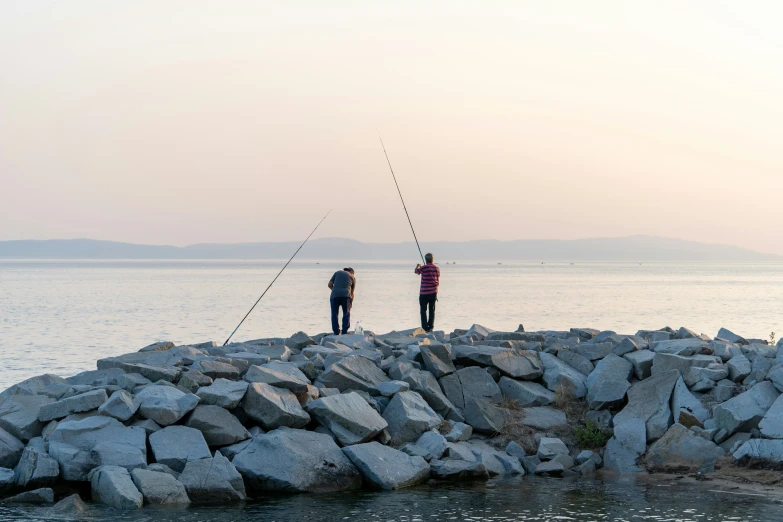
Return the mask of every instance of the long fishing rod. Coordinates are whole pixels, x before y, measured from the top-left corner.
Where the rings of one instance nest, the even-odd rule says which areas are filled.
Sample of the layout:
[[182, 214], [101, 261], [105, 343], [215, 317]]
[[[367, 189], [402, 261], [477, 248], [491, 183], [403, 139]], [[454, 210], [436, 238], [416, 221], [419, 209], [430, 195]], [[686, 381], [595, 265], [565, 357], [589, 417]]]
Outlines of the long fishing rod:
[[378, 130], [378, 135], [392, 175], [405, 212], [415, 241], [422, 260], [422, 263], [425, 264], [424, 257], [418, 241], [408, 212], [400, 189], [398, 184], [391, 164], [379, 131]]
[[225, 346], [257, 305], [290, 263], [310, 238], [320, 226], [332, 210], [330, 209], [327, 213], [302, 243], [282, 268], [251, 308], [243, 318], [231, 334], [222, 345]]

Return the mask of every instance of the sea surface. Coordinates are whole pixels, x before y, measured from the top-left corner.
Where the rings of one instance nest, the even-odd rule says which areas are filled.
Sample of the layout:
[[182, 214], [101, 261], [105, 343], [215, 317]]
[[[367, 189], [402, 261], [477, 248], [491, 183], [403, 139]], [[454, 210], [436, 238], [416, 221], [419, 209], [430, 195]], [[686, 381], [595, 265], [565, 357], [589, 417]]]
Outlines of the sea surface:
[[[255, 261], [52, 261], [0, 260], [0, 390], [35, 374], [50, 373], [66, 376], [94, 368], [96, 359], [137, 350], [158, 340], [168, 340], [181, 344], [214, 340], [221, 345], [281, 268], [283, 262]], [[747, 337], [766, 338], [774, 331], [783, 336], [783, 265], [762, 265], [585, 263], [569, 264], [475, 263], [440, 264], [441, 282], [435, 327], [449, 331], [477, 323], [498, 330], [515, 330], [522, 323], [527, 331], [590, 326], [630, 334], [642, 329], [685, 326], [712, 336], [723, 326]], [[330, 330], [328, 280], [341, 263], [292, 262], [232, 339], [243, 340], [274, 336], [288, 336], [301, 330], [311, 334]], [[415, 263], [354, 262], [358, 284], [352, 315], [365, 329], [380, 333], [418, 326], [418, 277], [413, 272]]]

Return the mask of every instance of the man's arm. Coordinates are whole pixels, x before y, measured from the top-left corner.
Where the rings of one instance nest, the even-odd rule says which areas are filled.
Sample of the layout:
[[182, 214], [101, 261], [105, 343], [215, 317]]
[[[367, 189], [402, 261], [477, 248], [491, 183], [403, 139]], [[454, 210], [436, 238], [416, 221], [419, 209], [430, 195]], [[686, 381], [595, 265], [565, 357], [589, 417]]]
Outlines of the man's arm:
[[355, 292], [356, 286], [356, 278], [354, 277], [352, 278], [351, 287], [351, 298], [353, 301]]
[[417, 264], [415, 269], [414, 272], [415, 274], [420, 275], [421, 275], [421, 269], [422, 265], [421, 264]]
[[328, 285], [329, 289], [333, 289], [335, 277], [334, 278], [334, 274], [330, 280], [329, 279]]

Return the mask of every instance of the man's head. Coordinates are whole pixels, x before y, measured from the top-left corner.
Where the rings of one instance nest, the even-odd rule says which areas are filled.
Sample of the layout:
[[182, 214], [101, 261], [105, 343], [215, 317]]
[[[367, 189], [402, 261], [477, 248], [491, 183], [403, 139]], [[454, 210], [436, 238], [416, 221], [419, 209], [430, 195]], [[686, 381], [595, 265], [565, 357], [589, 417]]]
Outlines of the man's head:
[[434, 258], [433, 254], [429, 253], [428, 252], [425, 256], [425, 262], [429, 264], [434, 262]]
[[343, 269], [343, 270], [352, 274], [354, 274], [354, 269], [350, 267], [347, 267]]

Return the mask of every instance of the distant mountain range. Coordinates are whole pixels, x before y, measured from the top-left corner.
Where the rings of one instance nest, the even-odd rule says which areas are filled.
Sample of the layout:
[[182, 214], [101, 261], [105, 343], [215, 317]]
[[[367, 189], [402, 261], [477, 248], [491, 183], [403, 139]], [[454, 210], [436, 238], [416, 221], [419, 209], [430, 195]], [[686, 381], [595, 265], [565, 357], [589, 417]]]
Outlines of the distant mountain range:
[[[783, 256], [757, 252], [737, 247], [650, 236], [637, 235], [628, 237], [569, 240], [518, 240], [512, 241], [480, 240], [460, 242], [427, 242], [422, 244], [422, 250], [434, 252], [437, 261], [515, 261], [570, 262], [609, 261], [642, 262], [722, 262], [777, 263], [783, 262]], [[287, 259], [299, 246], [299, 242], [278, 242], [223, 244], [196, 244], [184, 247], [160, 245], [145, 245], [86, 239], [66, 240], [32, 240], [0, 241], [0, 258], [43, 259]], [[418, 252], [414, 243], [368, 243], [342, 238], [323, 238], [309, 241], [299, 254], [298, 259], [323, 260], [417, 260]]]

